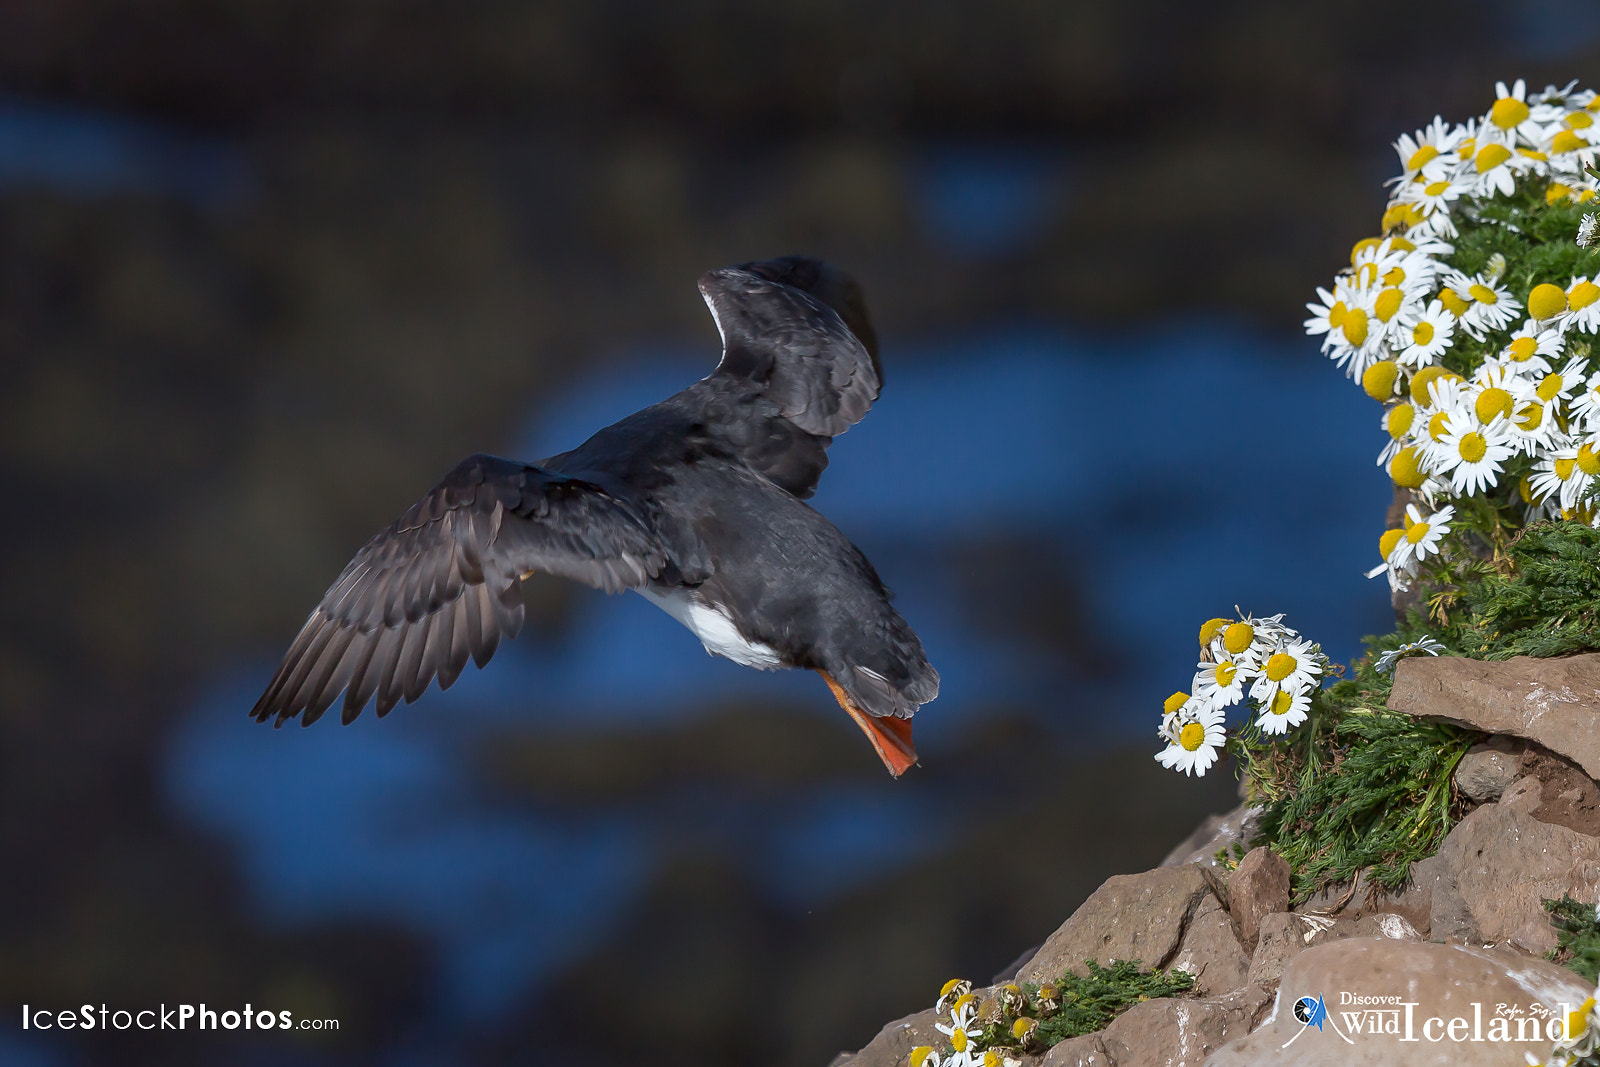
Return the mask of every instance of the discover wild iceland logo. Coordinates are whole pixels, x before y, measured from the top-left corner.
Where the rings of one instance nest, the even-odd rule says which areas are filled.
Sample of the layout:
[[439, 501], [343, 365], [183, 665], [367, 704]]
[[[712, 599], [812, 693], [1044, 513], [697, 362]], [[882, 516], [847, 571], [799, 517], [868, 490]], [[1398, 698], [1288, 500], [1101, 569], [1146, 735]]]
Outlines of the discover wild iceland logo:
[[1401, 1042], [1554, 1042], [1571, 1040], [1567, 1031], [1573, 1007], [1564, 1003], [1557, 1012], [1535, 1001], [1527, 1006], [1505, 1003], [1494, 1004], [1487, 1013], [1483, 1003], [1471, 1002], [1472, 1017], [1422, 1016], [1420, 1002], [1403, 1000], [1400, 996], [1381, 996], [1341, 991], [1331, 1012], [1324, 994], [1299, 996], [1292, 1005], [1292, 1014], [1301, 1027], [1281, 1047], [1288, 1048], [1312, 1029], [1322, 1032], [1330, 1030], [1347, 1044], [1355, 1045], [1358, 1039], [1384, 1038]]

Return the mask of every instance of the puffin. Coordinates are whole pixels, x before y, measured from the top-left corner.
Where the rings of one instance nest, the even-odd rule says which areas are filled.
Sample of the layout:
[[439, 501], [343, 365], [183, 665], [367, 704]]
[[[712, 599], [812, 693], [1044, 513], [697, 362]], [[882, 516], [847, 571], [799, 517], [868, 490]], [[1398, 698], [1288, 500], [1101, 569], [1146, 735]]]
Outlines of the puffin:
[[807, 503], [828, 463], [828, 444], [865, 416], [882, 387], [877, 341], [859, 284], [848, 273], [812, 257], [788, 256], [709, 271], [697, 283], [722, 340], [722, 357], [710, 374], [666, 399], [600, 430], [576, 448], [533, 464], [479, 453], [463, 460], [399, 518], [365, 543], [312, 610], [250, 715], [257, 721], [314, 723], [341, 697], [345, 725], [375, 699], [378, 718], [420, 697], [433, 682], [448, 690], [471, 659], [480, 670], [524, 622], [520, 583], [536, 571], [554, 574], [609, 592], [635, 591], [690, 630], [710, 653], [759, 670], [794, 668], [816, 671], [896, 779], [916, 762], [911, 719], [938, 691], [940, 678], [867, 557], [829, 520]]

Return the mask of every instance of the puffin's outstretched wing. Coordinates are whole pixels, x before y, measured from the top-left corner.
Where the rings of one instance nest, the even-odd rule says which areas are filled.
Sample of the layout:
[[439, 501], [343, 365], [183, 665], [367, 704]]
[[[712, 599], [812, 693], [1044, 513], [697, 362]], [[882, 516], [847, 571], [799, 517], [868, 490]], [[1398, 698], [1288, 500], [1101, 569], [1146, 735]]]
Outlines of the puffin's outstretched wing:
[[833, 438], [863, 418], [880, 392], [882, 378], [876, 355], [877, 343], [858, 284], [847, 274], [810, 257], [792, 256], [711, 271], [700, 277], [699, 288], [716, 321], [724, 346], [722, 360], [697, 390], [711, 397], [745, 402], [708, 405], [707, 410], [723, 416], [708, 420], [739, 452], [745, 462], [799, 498], [810, 497], [827, 462], [826, 449]]
[[312, 612], [251, 714], [260, 722], [276, 715], [276, 726], [298, 715], [310, 726], [344, 690], [343, 722], [351, 722], [375, 694], [380, 718], [400, 700], [415, 701], [436, 675], [442, 690], [454, 683], [470, 656], [482, 668], [504, 637], [514, 637], [524, 620], [519, 580], [532, 571], [547, 571], [611, 591], [642, 585], [664, 566], [664, 553], [647, 518], [633, 503], [590, 482], [492, 456], [474, 455], [463, 461], [399, 519], [363, 546]]

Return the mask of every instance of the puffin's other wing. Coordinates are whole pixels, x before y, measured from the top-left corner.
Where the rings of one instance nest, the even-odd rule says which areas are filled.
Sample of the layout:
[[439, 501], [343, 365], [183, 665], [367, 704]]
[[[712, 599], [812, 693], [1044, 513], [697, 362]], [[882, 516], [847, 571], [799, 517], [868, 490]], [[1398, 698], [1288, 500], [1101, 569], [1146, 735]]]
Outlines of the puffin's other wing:
[[810, 497], [827, 462], [826, 449], [833, 438], [863, 418], [880, 392], [882, 379], [876, 356], [876, 340], [858, 285], [849, 275], [813, 258], [795, 256], [709, 271], [698, 283], [723, 339], [723, 358], [701, 386], [711, 396], [726, 393], [751, 403], [708, 406], [708, 412], [734, 412], [715, 428], [737, 449], [745, 462], [799, 498]]
[[454, 683], [470, 656], [481, 669], [504, 637], [514, 637], [524, 620], [519, 580], [534, 570], [558, 574], [611, 592], [644, 584], [664, 566], [664, 554], [648, 520], [633, 503], [592, 483], [493, 456], [475, 455], [463, 461], [400, 518], [362, 547], [312, 612], [251, 714], [259, 722], [276, 715], [276, 726], [298, 715], [309, 726], [345, 691], [342, 720], [349, 724], [375, 694], [380, 718], [400, 700], [415, 701], [436, 675], [442, 690]]

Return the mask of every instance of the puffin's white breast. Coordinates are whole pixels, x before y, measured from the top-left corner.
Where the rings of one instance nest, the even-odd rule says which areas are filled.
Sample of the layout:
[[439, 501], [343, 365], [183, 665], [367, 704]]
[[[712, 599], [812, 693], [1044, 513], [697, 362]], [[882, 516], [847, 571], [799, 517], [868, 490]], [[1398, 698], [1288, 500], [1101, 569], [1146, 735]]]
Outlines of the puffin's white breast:
[[665, 592], [647, 587], [635, 590], [682, 624], [701, 640], [708, 653], [730, 659], [742, 665], [765, 670], [775, 669], [783, 665], [776, 650], [767, 645], [748, 641], [740, 634], [730, 618], [715, 607], [703, 601], [692, 589], [676, 589]]

